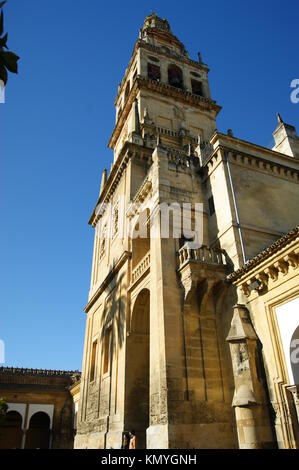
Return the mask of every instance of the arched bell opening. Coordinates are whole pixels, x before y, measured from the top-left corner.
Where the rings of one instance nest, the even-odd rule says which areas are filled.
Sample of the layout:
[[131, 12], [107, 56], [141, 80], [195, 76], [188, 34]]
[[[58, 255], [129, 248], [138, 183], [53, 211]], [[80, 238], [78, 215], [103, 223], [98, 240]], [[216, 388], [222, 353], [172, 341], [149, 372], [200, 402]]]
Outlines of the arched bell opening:
[[177, 66], [173, 64], [168, 66], [168, 81], [170, 85], [177, 88], [182, 89], [184, 88], [183, 79], [183, 74], [181, 69]]

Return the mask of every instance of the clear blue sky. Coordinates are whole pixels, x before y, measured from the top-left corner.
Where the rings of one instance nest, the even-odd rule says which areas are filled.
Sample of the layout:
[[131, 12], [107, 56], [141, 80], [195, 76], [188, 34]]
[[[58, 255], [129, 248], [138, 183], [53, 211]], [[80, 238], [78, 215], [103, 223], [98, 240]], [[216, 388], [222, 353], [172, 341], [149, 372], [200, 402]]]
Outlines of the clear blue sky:
[[134, 1], [22, 0], [8, 0], [5, 10], [5, 26], [8, 33], [8, 46], [20, 56], [18, 77], [10, 74], [6, 91], [6, 104], [0, 104], [0, 223], [0, 287], [0, 337], [6, 344], [6, 365], [43, 368], [81, 369], [85, 322], [84, 306], [87, 302], [93, 245], [93, 233], [87, 223], [98, 194], [102, 168], [109, 165], [113, 155], [106, 146], [114, 124], [114, 98], [145, 16], [152, 10], [169, 20], [172, 30], [184, 43], [193, 58], [201, 51], [204, 62], [209, 65], [212, 97], [224, 107], [217, 120], [220, 132], [232, 128], [236, 136], [267, 146], [272, 146], [272, 132], [276, 125], [276, 111], [280, 112], [284, 120], [299, 127], [299, 106], [291, 103], [289, 86], [292, 79], [299, 78], [298, 29], [299, 5], [297, 0], [206, 1]]

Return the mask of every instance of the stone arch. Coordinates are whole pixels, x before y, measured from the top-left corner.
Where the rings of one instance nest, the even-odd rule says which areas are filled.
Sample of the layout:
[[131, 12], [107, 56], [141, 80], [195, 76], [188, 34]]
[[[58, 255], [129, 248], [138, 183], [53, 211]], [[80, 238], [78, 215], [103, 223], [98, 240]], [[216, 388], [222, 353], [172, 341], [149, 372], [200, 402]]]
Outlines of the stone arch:
[[219, 333], [219, 312], [218, 299], [222, 296], [223, 282], [208, 277], [194, 284], [192, 289], [188, 293], [184, 307], [184, 325], [187, 354], [187, 370], [189, 386], [192, 394], [194, 394], [198, 400], [209, 401], [216, 401], [220, 402], [224, 400], [223, 380], [222, 373], [221, 355]]
[[27, 430], [27, 434], [26, 439], [25, 448], [32, 449], [45, 449], [49, 448], [50, 444], [50, 418], [48, 414], [43, 411], [38, 411], [31, 416], [29, 424], [29, 429]]
[[131, 326], [129, 334], [127, 338], [126, 365], [125, 413], [124, 425], [125, 431], [135, 430], [139, 448], [146, 448], [146, 430], [149, 426], [149, 362], [150, 306], [150, 291], [144, 287], [138, 294], [133, 305], [131, 317]]
[[22, 417], [20, 413], [16, 411], [12, 410], [7, 412], [5, 418], [4, 426], [0, 428], [0, 449], [20, 449], [22, 446], [22, 433], [23, 435], [22, 426]]

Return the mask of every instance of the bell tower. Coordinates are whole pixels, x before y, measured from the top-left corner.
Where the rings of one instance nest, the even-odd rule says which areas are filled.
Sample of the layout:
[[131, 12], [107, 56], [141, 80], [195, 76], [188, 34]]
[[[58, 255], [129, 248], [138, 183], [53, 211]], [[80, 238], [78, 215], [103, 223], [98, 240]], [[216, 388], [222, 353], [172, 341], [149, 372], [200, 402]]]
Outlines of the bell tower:
[[[95, 236], [90, 291], [85, 311], [87, 315], [77, 431], [75, 448], [120, 448], [124, 432], [135, 430], [139, 447], [156, 448], [234, 447], [234, 439], [230, 397], [220, 335], [221, 299], [225, 276], [225, 260], [221, 251], [209, 248], [208, 215], [209, 203], [201, 176], [201, 168], [210, 148], [209, 141], [216, 128], [216, 117], [221, 108], [211, 99], [208, 78], [208, 69], [198, 53], [198, 60], [192, 60], [182, 43], [172, 32], [168, 21], [153, 14], [146, 17], [115, 99], [116, 121], [109, 143], [114, 155], [110, 171], [104, 170], [99, 198], [89, 221], [95, 232]], [[190, 238], [177, 230], [182, 220], [181, 211], [176, 219], [175, 214], [184, 204], [191, 208], [191, 218], [194, 222], [196, 203], [201, 207], [201, 246], [193, 251], [189, 246]], [[168, 216], [169, 236], [164, 235], [161, 206]]]
[[208, 68], [202, 61], [200, 53], [197, 61], [191, 60], [184, 46], [171, 31], [168, 21], [160, 18], [153, 13], [145, 18], [144, 24], [140, 31], [131, 59], [122, 81], [119, 85], [118, 92], [115, 100], [116, 114], [116, 123], [108, 146], [114, 150], [114, 161], [116, 161], [125, 141], [135, 142], [148, 147], [153, 147], [158, 133], [164, 143], [180, 148], [186, 148], [189, 144], [195, 148], [199, 135], [202, 143], [209, 140], [212, 134], [216, 129], [216, 116], [221, 108], [211, 99], [208, 78]]

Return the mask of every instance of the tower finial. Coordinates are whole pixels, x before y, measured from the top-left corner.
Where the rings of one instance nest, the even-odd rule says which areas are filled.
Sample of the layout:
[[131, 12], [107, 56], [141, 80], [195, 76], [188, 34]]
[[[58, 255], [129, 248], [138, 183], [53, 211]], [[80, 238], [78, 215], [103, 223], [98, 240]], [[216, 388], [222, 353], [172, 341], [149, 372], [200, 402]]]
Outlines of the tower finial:
[[280, 113], [277, 112], [276, 115], [277, 113], [278, 123], [283, 123], [284, 122], [281, 117]]
[[100, 196], [102, 192], [106, 183], [107, 179], [107, 170], [105, 167], [103, 170], [101, 181], [100, 192]]

